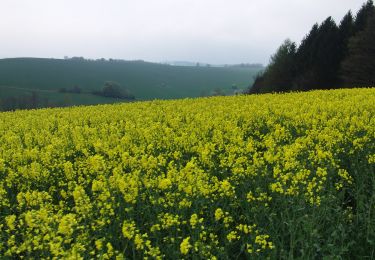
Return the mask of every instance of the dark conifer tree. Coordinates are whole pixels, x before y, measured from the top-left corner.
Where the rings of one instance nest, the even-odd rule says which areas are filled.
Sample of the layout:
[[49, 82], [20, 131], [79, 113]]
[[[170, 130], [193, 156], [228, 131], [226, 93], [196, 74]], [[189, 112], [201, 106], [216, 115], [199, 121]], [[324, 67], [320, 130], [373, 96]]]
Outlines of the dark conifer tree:
[[320, 26], [314, 25], [310, 32], [302, 42], [297, 52], [297, 76], [292, 87], [295, 90], [324, 89], [332, 88], [336, 87], [337, 77], [336, 77], [340, 62], [340, 56], [337, 47], [339, 43], [339, 31], [334, 21], [329, 16]]
[[339, 67], [340, 67], [343, 60], [347, 57], [348, 53], [348, 44], [349, 40], [354, 34], [354, 19], [351, 12], [349, 11], [340, 22], [339, 31], [339, 36], [338, 44], [337, 49], [338, 47], [337, 53], [338, 51], [340, 65], [337, 67], [338, 69], [335, 73], [337, 82], [336, 83], [337, 87], [341, 87], [343, 83], [339, 76]]
[[341, 68], [341, 76], [343, 80], [344, 87], [371, 87], [375, 86], [375, 15], [371, 18], [370, 18], [364, 30], [357, 33], [354, 37], [350, 39], [349, 44], [349, 53], [347, 57], [343, 62]]
[[270, 63], [263, 74], [257, 77], [250, 92], [251, 93], [280, 92], [289, 91], [294, 77], [295, 69], [294, 69], [296, 49], [296, 44], [288, 39], [278, 48], [276, 53], [271, 57]]
[[367, 86], [371, 83], [374, 85], [373, 77], [375, 70], [373, 66], [375, 60], [374, 45], [375, 47], [374, 37], [375, 29], [374, 25], [375, 15], [375, 8], [372, 0], [368, 0], [361, 8], [354, 19], [350, 11], [347, 13], [338, 27], [331, 17], [327, 18], [321, 25], [315, 24], [296, 50], [295, 44], [288, 41], [283, 44], [272, 58], [264, 73], [257, 77], [249, 93], [260, 93], [299, 90], [326, 89], [342, 87]]
[[328, 17], [322, 24], [319, 28], [319, 30], [315, 45], [312, 53], [313, 57], [313, 69], [315, 76], [314, 80], [309, 84], [313, 90], [317, 88], [325, 89], [334, 88], [336, 83], [336, 77], [337, 73], [340, 63], [338, 51], [337, 47], [339, 42], [339, 32], [337, 26], [331, 17]]
[[316, 44], [317, 38], [319, 31], [319, 25], [315, 24], [310, 31], [302, 41], [298, 49], [297, 54], [296, 61], [297, 73], [300, 75], [304, 74], [308, 74], [308, 72], [311, 68], [314, 61], [312, 50]]
[[341, 59], [343, 59], [347, 55], [349, 38], [350, 39], [354, 34], [354, 19], [351, 12], [349, 11], [340, 22], [339, 31], [339, 38], [340, 46], [339, 44]]
[[248, 89], [245, 93], [250, 94], [257, 94], [262, 93], [262, 89], [264, 94], [267, 91], [263, 90], [263, 89], [265, 85], [264, 82], [264, 75], [265, 74], [261, 73], [257, 75], [253, 83]]
[[371, 0], [370, 0], [366, 2], [358, 12], [356, 16], [354, 27], [354, 33], [357, 33], [365, 29], [366, 26], [370, 17], [373, 16], [374, 12], [375, 12], [374, 7], [373, 1]]

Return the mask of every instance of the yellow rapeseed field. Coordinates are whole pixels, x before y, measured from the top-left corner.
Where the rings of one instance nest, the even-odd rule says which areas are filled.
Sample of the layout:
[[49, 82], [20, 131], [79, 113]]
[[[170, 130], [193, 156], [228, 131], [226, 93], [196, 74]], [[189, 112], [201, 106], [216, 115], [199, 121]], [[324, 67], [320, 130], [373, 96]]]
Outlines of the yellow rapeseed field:
[[12, 258], [122, 259], [127, 258], [173, 259], [184, 258], [207, 259], [248, 258], [269, 258], [375, 257], [375, 89], [352, 89], [301, 93], [205, 98], [38, 110], [0, 113], [0, 256]]

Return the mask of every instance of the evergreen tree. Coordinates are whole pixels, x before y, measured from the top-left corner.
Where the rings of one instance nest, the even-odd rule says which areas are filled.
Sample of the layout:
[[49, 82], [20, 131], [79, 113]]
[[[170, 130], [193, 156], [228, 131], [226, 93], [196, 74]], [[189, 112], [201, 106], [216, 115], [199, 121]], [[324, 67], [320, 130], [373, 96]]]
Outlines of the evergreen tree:
[[347, 54], [348, 50], [348, 44], [349, 40], [354, 34], [354, 19], [352, 13], [349, 11], [340, 22], [339, 31], [339, 39], [340, 45], [338, 46], [340, 49], [341, 60], [344, 59]]
[[337, 84], [337, 73], [340, 63], [340, 55], [337, 47], [340, 41], [339, 30], [337, 26], [331, 17], [328, 17], [320, 26], [314, 25], [309, 34], [303, 41], [300, 46], [297, 53], [297, 65], [298, 69], [297, 73], [298, 77], [295, 79], [293, 89], [296, 90], [323, 89], [334, 88]]
[[356, 16], [354, 27], [354, 33], [357, 33], [365, 29], [366, 26], [370, 17], [374, 15], [375, 10], [374, 9], [374, 5], [372, 0], [367, 1], [358, 12]]
[[337, 76], [339, 69], [341, 60], [340, 59], [340, 51], [338, 47], [340, 44], [339, 29], [333, 19], [330, 17], [328, 17], [319, 28], [319, 35], [317, 41], [317, 48], [315, 56], [314, 69], [316, 72], [317, 77], [312, 84], [317, 84], [314, 88], [328, 89], [337, 87]]
[[[354, 19], [351, 12], [349, 11], [340, 22], [339, 31], [339, 38], [338, 43], [339, 43], [337, 47], [338, 48], [337, 53], [338, 51], [340, 65], [343, 60], [347, 57], [348, 53], [348, 46], [349, 40], [354, 34]], [[335, 74], [337, 78], [337, 86], [341, 87], [342, 86], [342, 82], [339, 76], [339, 66], [338, 69], [335, 73]]]
[[250, 93], [278, 92], [289, 91], [291, 84], [293, 80], [295, 71], [294, 68], [296, 49], [296, 44], [288, 39], [278, 48], [276, 53], [271, 57], [270, 63], [263, 74], [257, 77], [254, 84], [252, 90], [251, 88]]
[[302, 72], [306, 70], [310, 67], [313, 62], [313, 57], [311, 51], [316, 44], [317, 36], [319, 32], [319, 26], [318, 24], [314, 24], [314, 25], [310, 31], [305, 37], [302, 41], [298, 49], [297, 54], [298, 72]]
[[354, 19], [352, 14], [350, 10], [343, 18], [340, 23], [339, 30], [340, 40], [341, 38], [343, 42], [347, 41], [349, 38], [353, 36], [354, 32]]
[[375, 19], [375, 15], [371, 18], [370, 18], [364, 30], [358, 33], [350, 40], [349, 45], [349, 53], [347, 58], [343, 62], [341, 68], [341, 76], [343, 80], [344, 87], [366, 87], [375, 86]]
[[321, 25], [315, 24], [303, 40], [297, 50], [295, 44], [289, 40], [285, 41], [275, 54], [271, 58], [270, 62], [263, 74], [259, 75], [256, 79], [249, 93], [260, 93], [296, 90], [326, 89], [342, 87], [368, 86], [375, 83], [373, 79], [375, 70], [374, 66], [375, 56], [374, 49], [375, 44], [374, 40], [375, 28], [375, 8], [372, 0], [368, 0], [361, 8], [354, 19], [352, 13], [348, 12], [341, 21], [339, 27], [330, 16]]
[[292, 90], [306, 90], [309, 88], [308, 85], [309, 82], [313, 81], [314, 75], [312, 68], [314, 60], [313, 49], [315, 48], [319, 31], [319, 25], [315, 23], [310, 31], [305, 37], [298, 48], [296, 55], [296, 77], [293, 82]]

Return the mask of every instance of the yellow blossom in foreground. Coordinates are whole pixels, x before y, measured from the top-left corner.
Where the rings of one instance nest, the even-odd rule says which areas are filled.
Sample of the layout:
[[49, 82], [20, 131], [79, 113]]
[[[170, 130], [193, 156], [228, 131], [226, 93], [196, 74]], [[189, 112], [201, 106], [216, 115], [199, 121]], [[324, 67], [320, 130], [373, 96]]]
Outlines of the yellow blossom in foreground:
[[189, 253], [189, 252], [192, 247], [192, 245], [190, 243], [190, 237], [185, 238], [181, 243], [180, 246], [180, 250], [181, 254], [185, 255]]
[[285, 258], [321, 258], [335, 256], [346, 259], [355, 256], [370, 259], [375, 239], [374, 211], [375, 113], [375, 89], [347, 89], [301, 93], [251, 95], [143, 102], [23, 111], [0, 113], [0, 256], [6, 259], [143, 259], [186, 258], [203, 259], [258, 258], [262, 259]]
[[219, 208], [215, 210], [215, 220], [218, 221], [222, 219], [224, 215], [224, 213], [221, 208]]

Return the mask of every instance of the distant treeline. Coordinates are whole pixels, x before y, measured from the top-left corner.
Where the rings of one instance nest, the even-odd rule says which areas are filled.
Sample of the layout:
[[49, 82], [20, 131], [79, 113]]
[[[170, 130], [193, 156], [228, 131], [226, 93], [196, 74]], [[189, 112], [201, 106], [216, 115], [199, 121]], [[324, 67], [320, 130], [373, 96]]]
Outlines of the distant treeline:
[[[72, 104], [69, 99], [57, 102], [53, 102], [46, 97], [42, 97], [35, 91], [33, 91], [29, 94], [25, 94], [16, 96], [12, 96], [0, 98], [0, 111], [11, 111], [21, 109], [33, 109], [51, 107], [64, 107], [71, 106]], [[131, 101], [135, 100], [135, 96], [129, 92], [126, 88], [120, 86], [119, 83], [111, 81], [107, 81], [101, 90], [95, 90], [84, 94], [89, 94], [124, 101]], [[62, 88], [58, 89], [58, 93], [75, 94], [82, 94], [84, 93], [79, 86], [76, 85], [71, 88]]]
[[135, 60], [114, 59], [112, 58], [107, 59], [103, 58], [97, 59], [91, 59], [80, 56], [76, 56], [72, 57], [64, 56], [64, 60], [67, 60], [80, 62], [84, 61], [89, 62], [110, 62], [115, 63], [113, 62], [122, 63], [149, 63], [151, 62], [147, 62], [141, 59]]
[[366, 87], [375, 86], [375, 9], [373, 1], [367, 1], [354, 17], [350, 11], [345, 16], [338, 26], [330, 16], [321, 25], [315, 24], [307, 35], [298, 47], [294, 42], [287, 40], [283, 43], [272, 57], [270, 63], [264, 71], [256, 77], [255, 81], [248, 91], [250, 93], [284, 92], [291, 91], [302, 91], [316, 89], [348, 88], [357, 87]]
[[11, 111], [19, 109], [34, 109], [48, 107], [66, 106], [65, 104], [61, 103], [55, 103], [51, 102], [48, 98], [43, 98], [36, 92], [34, 91], [27, 95], [13, 96], [8, 97], [0, 98], [0, 111]]
[[[101, 90], [97, 90], [91, 91], [91, 94], [104, 97], [110, 98], [123, 99], [134, 100], [135, 96], [129, 92], [129, 90], [125, 88], [121, 87], [119, 83], [111, 81], [107, 81]], [[59, 91], [61, 93], [68, 93], [79, 94], [83, 93], [82, 89], [78, 86], [74, 86], [74, 87], [70, 89], [64, 88], [60, 88]]]
[[92, 94], [110, 98], [125, 99], [130, 100], [134, 100], [135, 98], [135, 96], [129, 92], [126, 88], [122, 88], [118, 83], [111, 81], [107, 81], [101, 91], [93, 91]]

